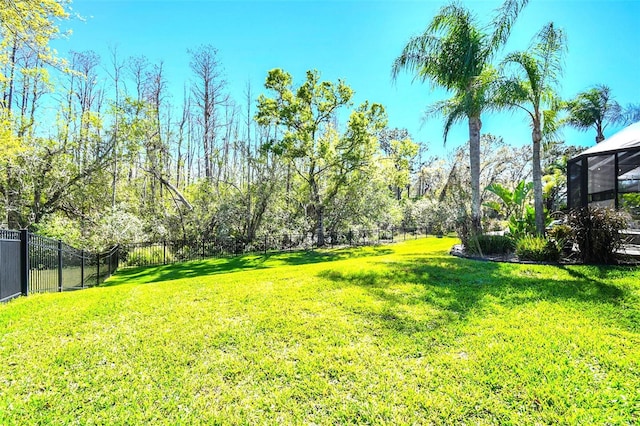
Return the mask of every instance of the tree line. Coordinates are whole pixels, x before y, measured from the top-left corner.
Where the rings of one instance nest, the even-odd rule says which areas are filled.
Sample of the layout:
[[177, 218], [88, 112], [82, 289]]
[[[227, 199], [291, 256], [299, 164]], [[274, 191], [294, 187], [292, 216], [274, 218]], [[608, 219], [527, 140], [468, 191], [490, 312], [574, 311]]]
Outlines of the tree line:
[[[215, 46], [204, 45], [188, 50], [190, 73], [180, 106], [172, 100], [163, 62], [153, 63], [143, 56], [124, 58], [112, 47], [106, 59], [91, 51], [73, 52], [65, 59], [56, 57], [48, 46], [59, 34], [56, 21], [70, 18], [66, 2], [12, 1], [2, 13], [1, 100], [2, 133], [0, 222], [4, 228], [29, 228], [76, 244], [98, 246], [134, 240], [233, 235], [238, 241], [252, 242], [258, 231], [273, 232], [286, 229], [313, 234], [321, 246], [325, 232], [345, 226], [390, 226], [384, 215], [409, 184], [409, 172], [418, 148], [406, 131], [388, 129], [385, 108], [376, 102], [353, 106], [353, 91], [344, 81], [322, 81], [319, 71], [309, 70], [301, 84], [294, 84], [294, 77], [279, 68], [267, 73], [264, 94], [256, 98], [254, 88], [247, 84], [243, 100], [232, 99]], [[380, 137], [387, 139], [383, 150], [378, 143]]]
[[[188, 50], [190, 74], [179, 103], [173, 99], [162, 60], [154, 63], [143, 56], [123, 58], [114, 46], [105, 59], [92, 51], [73, 52], [66, 58], [56, 57], [49, 44], [60, 35], [58, 22], [71, 18], [67, 1], [6, 0], [0, 13], [0, 195], [0, 225], [7, 228], [29, 228], [74, 244], [99, 248], [115, 243], [154, 239], [187, 239], [199, 236], [231, 236], [248, 244], [261, 233], [291, 230], [312, 234], [321, 246], [326, 232], [347, 227], [427, 226], [435, 232], [449, 232], [470, 207], [473, 227], [491, 227], [494, 216], [482, 214], [483, 204], [496, 195], [484, 188], [496, 183], [510, 186], [533, 177], [535, 197], [548, 209], [562, 208], [565, 185], [562, 159], [574, 152], [552, 136], [553, 89], [564, 35], [552, 25], [544, 28], [530, 51], [507, 56], [502, 64], [512, 66], [514, 74], [500, 80], [492, 63], [525, 1], [510, 1], [497, 11], [491, 35], [483, 33], [471, 12], [456, 4], [443, 7], [422, 36], [411, 39], [393, 66], [394, 78], [405, 68], [452, 91], [453, 97], [430, 107], [429, 114], [445, 114], [445, 138], [451, 126], [461, 119], [469, 120], [470, 149], [458, 149], [447, 158], [434, 157], [404, 129], [389, 127], [384, 106], [372, 101], [353, 106], [353, 89], [343, 81], [324, 81], [318, 71], [310, 70], [303, 76], [293, 76], [281, 69], [268, 70], [261, 96], [248, 82], [242, 99], [233, 99], [214, 45], [201, 45]], [[532, 147], [513, 147], [497, 136], [481, 135], [481, 112], [499, 108], [524, 108], [532, 118], [534, 139]], [[519, 67], [540, 80], [526, 82], [517, 71]], [[497, 91], [495, 81], [504, 81]], [[577, 98], [572, 108], [581, 108]]]

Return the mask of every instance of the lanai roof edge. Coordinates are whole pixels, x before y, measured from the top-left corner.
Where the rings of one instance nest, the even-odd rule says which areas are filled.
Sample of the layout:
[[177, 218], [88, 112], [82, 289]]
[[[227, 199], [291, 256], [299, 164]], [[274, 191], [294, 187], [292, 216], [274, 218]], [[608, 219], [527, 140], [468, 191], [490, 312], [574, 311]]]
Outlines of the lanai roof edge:
[[569, 161], [587, 156], [610, 153], [632, 149], [640, 149], [640, 122], [638, 122], [630, 125], [616, 133], [610, 137], [595, 145], [587, 149], [569, 160]]

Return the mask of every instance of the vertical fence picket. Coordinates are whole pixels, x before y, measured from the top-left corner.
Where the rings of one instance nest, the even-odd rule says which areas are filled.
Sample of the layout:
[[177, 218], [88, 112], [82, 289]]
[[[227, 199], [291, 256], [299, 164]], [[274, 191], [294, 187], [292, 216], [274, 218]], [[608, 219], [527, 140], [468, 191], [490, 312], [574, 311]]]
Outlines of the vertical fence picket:
[[85, 288], [84, 281], [85, 277], [84, 276], [85, 258], [85, 251], [83, 250], [81, 250], [81, 288], [83, 289]]
[[[5, 230], [0, 230], [0, 239], [14, 245], [7, 244], [7, 250], [15, 250], [12, 256], [14, 272], [10, 275], [12, 281], [9, 287], [0, 287], [0, 296], [5, 289], [15, 289], [15, 293], [1, 299], [5, 301], [20, 295], [27, 296], [32, 293], [49, 292], [61, 292], [72, 289], [83, 289], [87, 287], [87, 281], [91, 280], [95, 271], [95, 285], [99, 285], [103, 278], [108, 278], [119, 268], [120, 246], [115, 246], [105, 253], [94, 253], [74, 248], [66, 244], [61, 240], [55, 240], [35, 234], [24, 229], [19, 231]], [[93, 265], [95, 260], [95, 270]]]
[[27, 296], [29, 293], [29, 276], [30, 272], [29, 257], [29, 235], [28, 230], [24, 229], [20, 231], [21, 251], [20, 249], [21, 272], [21, 291], [22, 295]]
[[58, 247], [57, 251], [58, 257], [57, 265], [58, 279], [58, 291], [61, 292], [63, 291], [63, 252], [62, 241], [58, 239]]

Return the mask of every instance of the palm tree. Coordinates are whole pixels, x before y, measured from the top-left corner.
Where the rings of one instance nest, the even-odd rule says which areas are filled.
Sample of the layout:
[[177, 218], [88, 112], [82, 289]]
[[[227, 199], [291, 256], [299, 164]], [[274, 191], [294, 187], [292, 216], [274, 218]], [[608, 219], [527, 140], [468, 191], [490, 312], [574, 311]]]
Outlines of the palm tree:
[[456, 123], [464, 119], [468, 120], [472, 203], [471, 210], [473, 231], [478, 234], [481, 230], [480, 191], [480, 148], [481, 114], [495, 106], [491, 101], [490, 83], [496, 74], [489, 64], [495, 54], [507, 41], [511, 28], [521, 9], [527, 4], [528, 0], [507, 0], [498, 10], [492, 24], [493, 32], [489, 35], [478, 25], [476, 17], [467, 9], [455, 2], [441, 8], [423, 33], [410, 39], [400, 55], [394, 62], [392, 69], [392, 79], [396, 79], [400, 71], [407, 70], [414, 74], [415, 78], [424, 82], [429, 81], [452, 92], [453, 96], [447, 100], [436, 103], [428, 110], [428, 114], [441, 113], [445, 116], [444, 135], [445, 144], [450, 128]]
[[502, 63], [504, 69], [513, 69], [513, 75], [500, 82], [498, 102], [508, 108], [525, 110], [531, 121], [533, 161], [532, 168], [534, 191], [534, 202], [536, 230], [538, 234], [543, 235], [545, 230], [541, 160], [541, 144], [544, 136], [552, 134], [556, 128], [555, 116], [559, 105], [555, 90], [559, 83], [559, 78], [562, 72], [562, 56], [566, 49], [566, 38], [563, 31], [555, 27], [553, 23], [547, 23], [535, 37], [529, 50], [524, 52], [516, 52], [508, 54]]
[[622, 107], [612, 98], [609, 87], [602, 85], [598, 85], [584, 92], [579, 93], [576, 98], [566, 103], [566, 108], [569, 114], [565, 122], [568, 124], [581, 130], [587, 130], [593, 127], [596, 131], [596, 144], [605, 139], [604, 130], [608, 124], [615, 123], [622, 121]]

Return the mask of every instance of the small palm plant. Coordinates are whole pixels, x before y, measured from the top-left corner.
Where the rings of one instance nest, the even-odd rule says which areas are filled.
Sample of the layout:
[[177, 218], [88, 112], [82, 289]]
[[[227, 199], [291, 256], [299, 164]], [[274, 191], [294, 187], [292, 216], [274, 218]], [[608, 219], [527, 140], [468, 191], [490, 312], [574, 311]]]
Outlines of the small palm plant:
[[512, 191], [499, 183], [490, 184], [486, 189], [494, 194], [499, 198], [500, 202], [494, 200], [484, 203], [484, 206], [493, 209], [498, 213], [508, 218], [509, 233], [514, 240], [518, 240], [527, 235], [532, 235], [536, 233], [535, 220], [535, 213], [529, 202], [533, 187], [533, 182], [526, 183], [524, 180], [519, 182]]

